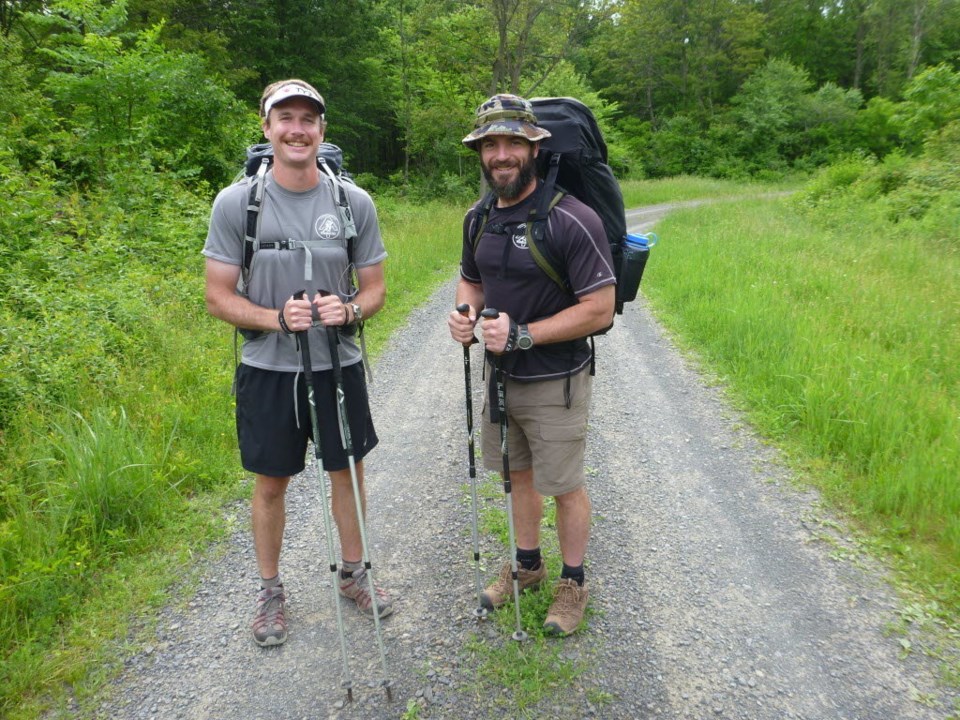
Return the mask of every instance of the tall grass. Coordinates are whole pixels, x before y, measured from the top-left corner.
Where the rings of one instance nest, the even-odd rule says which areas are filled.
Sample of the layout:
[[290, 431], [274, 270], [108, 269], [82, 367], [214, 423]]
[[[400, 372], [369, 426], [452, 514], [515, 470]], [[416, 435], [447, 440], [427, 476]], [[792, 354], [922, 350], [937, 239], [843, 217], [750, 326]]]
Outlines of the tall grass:
[[643, 288], [659, 316], [689, 345], [694, 346], [731, 387], [762, 430], [790, 447], [796, 460], [814, 470], [809, 476], [872, 530], [901, 558], [916, 580], [955, 613], [960, 609], [960, 363], [960, 257], [957, 246], [929, 241], [927, 235], [889, 223], [860, 206], [835, 214], [801, 212], [795, 203], [785, 200], [717, 205], [671, 215], [657, 228], [662, 240]]
[[621, 183], [626, 208], [706, 198], [731, 198], [749, 196], [794, 188], [800, 184], [801, 179], [786, 179], [776, 184], [745, 181], [736, 181], [690, 176], [679, 176], [652, 181], [648, 180], [632, 180]]

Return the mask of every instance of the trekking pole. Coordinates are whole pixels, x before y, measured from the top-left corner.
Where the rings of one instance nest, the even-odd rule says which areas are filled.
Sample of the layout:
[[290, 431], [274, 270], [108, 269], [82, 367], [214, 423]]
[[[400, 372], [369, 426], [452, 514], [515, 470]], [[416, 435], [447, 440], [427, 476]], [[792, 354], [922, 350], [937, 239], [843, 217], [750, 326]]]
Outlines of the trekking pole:
[[[467, 422], [469, 474], [471, 487], [472, 511], [472, 533], [476, 591], [477, 595], [477, 605], [473, 615], [478, 619], [485, 619], [488, 611], [482, 604], [481, 598], [482, 590], [478, 525], [478, 499], [477, 492], [472, 398], [470, 345], [478, 341], [475, 336], [470, 344], [463, 344], [463, 357], [465, 377], [466, 410]], [[457, 306], [457, 311], [462, 315], [466, 316], [469, 312], [469, 305], [465, 303]]]
[[[327, 488], [323, 463], [313, 381], [313, 376], [307, 331], [299, 331], [297, 335], [302, 360], [304, 379], [310, 411], [315, 466], [321, 489], [321, 503], [323, 507], [324, 527], [329, 567], [332, 574], [334, 603], [336, 613], [343, 668], [343, 677], [340, 685], [347, 691], [348, 702], [353, 700], [352, 685], [347, 659], [346, 638], [339, 595], [338, 569], [334, 547], [331, 512], [327, 500]], [[293, 295], [297, 299], [302, 299], [304, 292], [302, 289]]]
[[[512, 503], [512, 492], [510, 476], [507, 434], [508, 428], [505, 385], [500, 356], [492, 355], [495, 374], [495, 384], [496, 384], [503, 471], [502, 470], [508, 525], [511, 569], [516, 620], [516, 630], [511, 637], [517, 641], [527, 640], [527, 634], [522, 628], [519, 601], [519, 594], [518, 565], [516, 557], [517, 551]], [[488, 308], [482, 311], [481, 316], [490, 319], [495, 319], [499, 317], [499, 310]]]
[[[362, 559], [367, 575], [374, 619], [376, 639], [379, 651], [383, 675], [381, 686], [385, 690], [388, 701], [392, 700], [392, 684], [388, 677], [386, 657], [382, 639], [379, 606], [374, 580], [373, 570], [368, 549], [363, 508], [361, 499], [354, 455], [354, 451], [345, 398], [342, 368], [339, 355], [339, 333], [337, 327], [327, 326], [326, 330], [336, 392], [336, 399], [342, 444], [347, 454], [362, 548]], [[317, 290], [322, 297], [328, 295], [327, 291]]]

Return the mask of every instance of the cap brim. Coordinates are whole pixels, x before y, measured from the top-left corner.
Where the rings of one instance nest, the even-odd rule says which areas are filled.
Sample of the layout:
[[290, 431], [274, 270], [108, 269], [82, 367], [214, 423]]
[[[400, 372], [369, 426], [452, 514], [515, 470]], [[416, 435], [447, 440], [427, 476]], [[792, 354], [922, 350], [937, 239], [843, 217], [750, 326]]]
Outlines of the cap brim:
[[463, 139], [461, 143], [475, 150], [475, 145], [478, 140], [489, 135], [504, 135], [521, 137], [531, 142], [537, 142], [546, 138], [551, 137], [551, 133], [544, 128], [532, 124], [521, 120], [497, 120], [477, 128]]
[[284, 102], [292, 98], [301, 98], [313, 102], [318, 108], [321, 115], [325, 114], [325, 105], [323, 99], [311, 90], [300, 85], [293, 84], [289, 84], [280, 88], [272, 95], [267, 100], [264, 105], [264, 115], [268, 116], [271, 109]]

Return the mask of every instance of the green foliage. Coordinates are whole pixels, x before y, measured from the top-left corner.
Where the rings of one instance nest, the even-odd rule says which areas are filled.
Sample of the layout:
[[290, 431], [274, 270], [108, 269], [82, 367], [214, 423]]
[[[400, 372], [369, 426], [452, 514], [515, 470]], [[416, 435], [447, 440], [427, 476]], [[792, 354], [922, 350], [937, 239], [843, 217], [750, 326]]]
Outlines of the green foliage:
[[770, 60], [767, 65], [745, 81], [740, 90], [731, 100], [733, 121], [738, 128], [737, 147], [740, 155], [748, 155], [755, 167], [780, 167], [801, 155], [803, 150], [803, 130], [805, 126], [807, 105], [805, 99], [811, 88], [812, 84], [806, 72], [782, 60]]
[[46, 98], [31, 83], [29, 66], [24, 61], [21, 45], [17, 39], [0, 34], [0, 152], [11, 157], [1, 160], [4, 170], [0, 175], [0, 182], [16, 169], [34, 170], [44, 165], [49, 156], [50, 135], [56, 128], [59, 122]]
[[919, 157], [912, 157], [900, 152], [891, 153], [878, 163], [860, 155], [827, 167], [817, 175], [803, 193], [805, 204], [812, 206], [824, 204], [836, 207], [855, 206], [865, 203], [889, 221], [916, 231], [921, 229], [928, 239], [954, 244], [960, 235], [956, 232], [960, 218], [956, 209], [960, 202], [960, 123], [953, 122], [927, 138]]
[[908, 149], [919, 150], [927, 138], [948, 124], [960, 119], [960, 72], [954, 71], [944, 63], [935, 67], [926, 69], [915, 77], [904, 90], [904, 101], [897, 107], [897, 120], [902, 130]]
[[80, 44], [63, 46], [50, 51], [62, 69], [49, 74], [45, 84], [68, 123], [75, 142], [65, 142], [63, 162], [72, 167], [75, 180], [90, 183], [103, 182], [109, 170], [148, 159], [152, 167], [183, 179], [198, 177], [215, 184], [225, 183], [234, 173], [244, 145], [255, 125], [249, 116], [245, 125], [239, 105], [223, 84], [207, 74], [203, 56], [169, 52], [158, 43], [159, 27], [141, 32], [130, 48], [115, 36], [85, 33]]
[[684, 115], [676, 115], [666, 121], [650, 140], [650, 152], [645, 168], [648, 174], [653, 177], [669, 176], [695, 173], [702, 168], [709, 155], [709, 147], [704, 143], [702, 129], [694, 119]]
[[854, 145], [878, 157], [882, 157], [894, 151], [899, 146], [901, 135], [901, 128], [896, 116], [898, 106], [892, 101], [882, 97], [873, 97], [856, 116], [854, 122]]

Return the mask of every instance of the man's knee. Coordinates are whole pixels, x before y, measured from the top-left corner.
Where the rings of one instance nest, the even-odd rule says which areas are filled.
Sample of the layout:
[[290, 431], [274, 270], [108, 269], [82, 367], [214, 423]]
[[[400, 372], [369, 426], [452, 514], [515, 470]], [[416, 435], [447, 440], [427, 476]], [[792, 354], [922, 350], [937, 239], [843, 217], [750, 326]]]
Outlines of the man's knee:
[[284, 497], [290, 478], [288, 477], [276, 477], [257, 474], [255, 477], [255, 493], [268, 502], [280, 500]]

